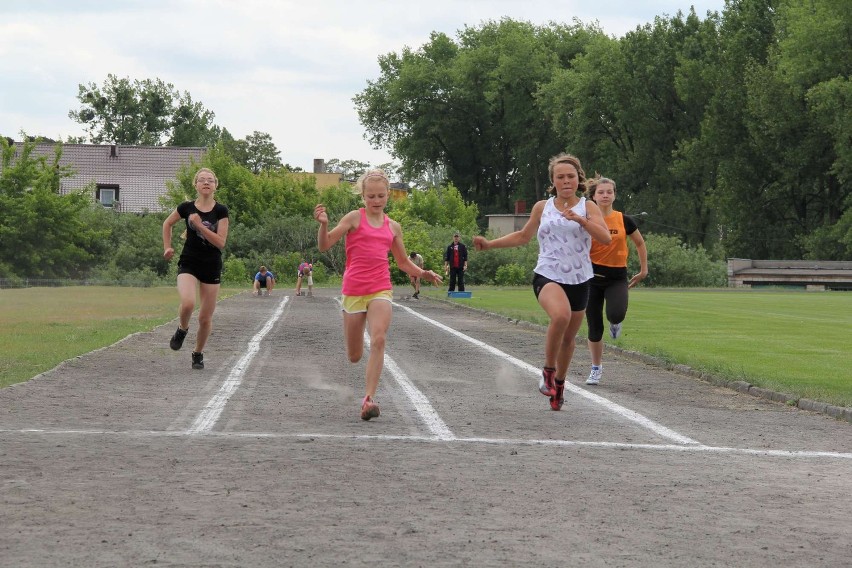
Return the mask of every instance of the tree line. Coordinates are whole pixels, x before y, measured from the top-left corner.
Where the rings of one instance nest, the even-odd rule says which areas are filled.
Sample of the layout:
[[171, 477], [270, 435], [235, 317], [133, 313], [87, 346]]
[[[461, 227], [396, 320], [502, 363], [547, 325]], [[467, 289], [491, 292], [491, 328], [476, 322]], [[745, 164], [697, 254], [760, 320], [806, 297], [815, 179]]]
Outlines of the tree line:
[[[380, 57], [381, 76], [355, 97], [356, 107], [373, 144], [390, 149], [402, 165], [382, 164], [414, 189], [407, 200], [390, 203], [388, 214], [404, 223], [407, 249], [423, 253], [429, 269], [440, 269], [443, 250], [456, 229], [470, 237], [485, 230], [485, 214], [510, 212], [513, 201], [541, 199], [548, 184], [547, 158], [565, 149], [581, 157], [588, 173], [599, 172], [618, 181], [617, 208], [636, 215], [648, 243], [652, 275], [647, 285], [724, 285], [724, 257], [852, 260], [852, 214], [849, 177], [852, 170], [852, 90], [849, 71], [852, 62], [852, 3], [836, 0], [728, 0], [724, 11], [701, 20], [693, 13], [658, 19], [619, 38], [607, 37], [597, 26], [581, 24], [536, 26], [507, 19], [466, 28], [454, 39], [437, 31], [424, 46]], [[333, 218], [359, 205], [347, 184], [319, 192], [312, 181], [295, 178], [266, 133], [258, 132], [236, 141], [203, 105], [159, 80], [131, 81], [110, 75], [103, 85], [80, 85], [80, 107], [68, 114], [89, 128], [89, 141], [209, 146], [203, 164], [214, 169], [221, 181], [217, 198], [231, 207], [233, 227], [225, 255], [226, 281], [240, 283], [264, 263], [287, 279], [302, 258], [316, 261], [318, 282], [342, 273], [342, 249], [318, 254], [311, 211], [318, 200], [328, 204]], [[0, 137], [0, 278], [92, 278], [110, 281], [172, 282], [174, 267], [163, 261], [159, 229], [165, 214], [117, 214], [93, 203], [91, 190], [60, 196], [58, 181], [72, 171], [59, 166], [60, 144], [53, 159], [31, 157], [32, 138], [16, 148]], [[470, 283], [522, 284], [526, 281], [535, 259], [534, 244], [524, 249], [483, 252], [471, 266]], [[199, 163], [184, 169], [163, 204], [167, 209], [192, 196], [191, 177]], [[332, 158], [328, 167], [351, 180], [370, 165], [359, 161]], [[406, 280], [394, 269], [398, 283]]]
[[380, 57], [380, 75], [353, 99], [372, 144], [390, 148], [409, 176], [428, 170], [438, 170], [484, 213], [511, 212], [513, 201], [541, 199], [548, 184], [547, 158], [565, 149], [581, 158], [588, 173], [600, 172], [618, 182], [618, 208], [630, 213], [645, 212], [647, 226], [709, 250], [715, 257], [852, 259], [852, 82], [852, 4], [846, 0], [728, 0], [723, 11], [700, 19], [693, 10], [641, 26], [619, 38], [609, 37], [595, 25], [552, 23], [543, 27], [508, 19], [465, 28], [455, 38], [435, 31], [424, 45]]
[[[215, 198], [230, 208], [230, 230], [224, 258], [223, 280], [227, 285], [247, 286], [261, 264], [271, 268], [282, 283], [294, 282], [297, 266], [303, 259], [314, 263], [314, 279], [319, 285], [341, 277], [345, 264], [344, 248], [339, 245], [324, 253], [318, 252], [313, 207], [320, 202], [325, 203], [332, 223], [362, 204], [349, 183], [318, 190], [313, 179], [298, 177], [283, 169], [257, 173], [233, 159], [220, 142], [207, 152], [200, 163], [191, 163], [182, 168], [161, 201], [165, 211], [140, 214], [116, 212], [93, 201], [94, 185], [65, 195], [59, 189], [62, 177], [73, 175], [72, 168], [59, 165], [62, 147], [58, 144], [52, 157], [33, 155], [35, 140], [13, 146], [0, 137], [0, 278], [13, 284], [30, 278], [83, 280], [118, 285], [174, 285], [177, 263], [163, 260], [162, 224], [168, 213], [185, 200], [194, 199], [193, 177], [200, 166], [212, 168], [220, 181]], [[451, 184], [412, 192], [404, 199], [390, 201], [387, 214], [403, 225], [406, 250], [421, 253], [427, 269], [442, 271], [444, 251], [457, 230], [469, 245], [473, 236], [480, 233], [478, 205], [463, 199], [459, 190]], [[652, 275], [646, 282], [650, 285], [717, 286], [725, 284], [725, 264], [710, 258], [702, 248], [685, 246], [677, 237], [647, 235]], [[524, 248], [489, 251], [472, 256], [467, 280], [472, 284], [528, 285], [538, 252], [534, 242]], [[396, 284], [407, 284], [408, 277], [392, 263], [392, 278]], [[173, 248], [181, 250], [180, 231], [173, 232]]]

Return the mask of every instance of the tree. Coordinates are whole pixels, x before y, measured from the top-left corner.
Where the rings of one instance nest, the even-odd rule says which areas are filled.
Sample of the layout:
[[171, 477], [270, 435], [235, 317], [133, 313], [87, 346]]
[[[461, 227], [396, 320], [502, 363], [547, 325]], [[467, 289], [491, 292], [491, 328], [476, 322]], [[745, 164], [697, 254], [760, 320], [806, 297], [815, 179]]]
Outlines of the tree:
[[341, 173], [343, 180], [355, 180], [362, 174], [367, 171], [370, 167], [369, 163], [351, 159], [343, 160], [336, 158], [332, 158], [326, 162], [325, 168], [328, 173]]
[[193, 102], [188, 92], [181, 93], [171, 84], [158, 79], [132, 80], [109, 74], [101, 87], [93, 83], [80, 85], [77, 97], [82, 105], [79, 109], [69, 111], [68, 117], [85, 126], [92, 143], [110, 143], [132, 145], [159, 145], [204, 146], [217, 138], [217, 128], [212, 125], [214, 113], [206, 109], [199, 102]]
[[263, 132], [255, 131], [246, 137], [246, 154], [247, 160], [245, 165], [255, 174], [265, 171], [273, 170], [282, 166], [280, 158], [280, 152], [272, 141], [271, 135]]
[[677, 218], [668, 232], [677, 232], [690, 243], [710, 244], [718, 239], [714, 226], [714, 215], [705, 200], [713, 181], [713, 164], [694, 148], [711, 90], [701, 70], [718, 58], [716, 18], [708, 18], [702, 21], [692, 12], [667, 19], [660, 18], [627, 34], [619, 40], [600, 35], [590, 41], [584, 54], [577, 57], [572, 68], [557, 70], [551, 82], [541, 88], [542, 109], [554, 117], [561, 140], [571, 152], [581, 157], [588, 176], [597, 171], [617, 181], [620, 206], [629, 212], [648, 211], [653, 214], [677, 211]]
[[236, 140], [226, 128], [221, 130], [218, 139], [222, 144], [223, 151], [236, 162], [256, 174], [262, 172], [283, 168], [289, 171], [298, 171], [301, 169], [282, 165], [280, 158], [280, 152], [272, 141], [271, 134], [255, 131], [244, 139]]
[[390, 148], [393, 155], [400, 158], [407, 178], [418, 179], [426, 169], [446, 170], [446, 178], [458, 188], [464, 198], [474, 200], [483, 212], [506, 211], [513, 199], [540, 196], [547, 183], [547, 159], [564, 147], [552, 127], [550, 116], [539, 107], [537, 92], [559, 66], [569, 65], [592, 36], [601, 32], [581, 25], [536, 27], [529, 23], [506, 19], [463, 29], [456, 42], [443, 33], [432, 33], [429, 42], [416, 51], [406, 48], [399, 54], [391, 53], [379, 58], [381, 76], [353, 99], [373, 146]]
[[59, 180], [72, 174], [70, 169], [59, 165], [62, 145], [57, 145], [52, 161], [42, 157], [33, 157], [34, 141], [26, 141], [18, 146], [11, 146], [5, 138], [0, 138], [0, 148], [2, 163], [0, 170], [0, 277], [64, 278], [82, 275], [94, 264], [106, 245], [108, 230], [89, 215], [94, 206], [90, 190], [63, 195], [59, 193]]
[[189, 92], [185, 92], [178, 97], [176, 106], [171, 117], [171, 134], [167, 145], [171, 146], [192, 147], [205, 147], [212, 146], [221, 135], [221, 129], [213, 123], [214, 113], [206, 108], [199, 102], [193, 101]]

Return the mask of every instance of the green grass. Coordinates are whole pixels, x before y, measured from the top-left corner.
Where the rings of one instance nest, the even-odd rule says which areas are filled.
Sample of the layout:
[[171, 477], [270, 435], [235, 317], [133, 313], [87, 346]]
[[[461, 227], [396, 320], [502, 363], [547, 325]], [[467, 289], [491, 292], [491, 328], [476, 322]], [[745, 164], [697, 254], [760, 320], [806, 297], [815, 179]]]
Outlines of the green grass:
[[[852, 406], [852, 292], [812, 292], [781, 290], [709, 290], [639, 289], [631, 291], [629, 312], [620, 339], [613, 341], [606, 334], [605, 343], [655, 356], [674, 364], [684, 364], [729, 380], [743, 380], [760, 387], [787, 393], [797, 398], [808, 398], [842, 406]], [[517, 319], [546, 325], [547, 321], [530, 288], [490, 288], [476, 287], [472, 299], [456, 299], [452, 301]], [[446, 293], [424, 287], [424, 296], [445, 297]], [[579, 336], [586, 337], [585, 323]]]
[[[177, 317], [178, 297], [175, 287], [137, 288], [109, 287], [61, 287], [53, 288], [0, 289], [0, 388], [26, 380], [55, 366], [65, 360], [111, 344], [132, 333], [152, 329]], [[221, 289], [220, 298], [234, 294], [240, 290]]]
[[[612, 342], [607, 335], [604, 340], [621, 348], [654, 355], [674, 364], [683, 364], [731, 380], [741, 380], [800, 398], [809, 398], [842, 406], [852, 406], [852, 347], [852, 294], [840, 292], [806, 292], [792, 291], [639, 289], [631, 291], [630, 308], [622, 337]], [[67, 287], [0, 290], [0, 387], [27, 380], [65, 360], [115, 342], [129, 334], [152, 329], [176, 317], [178, 298], [174, 288]], [[453, 301], [516, 319], [547, 325], [547, 320], [529, 288], [476, 288], [471, 299]], [[446, 299], [446, 291], [424, 286], [421, 295]], [[239, 289], [221, 289], [220, 298], [243, 291]]]

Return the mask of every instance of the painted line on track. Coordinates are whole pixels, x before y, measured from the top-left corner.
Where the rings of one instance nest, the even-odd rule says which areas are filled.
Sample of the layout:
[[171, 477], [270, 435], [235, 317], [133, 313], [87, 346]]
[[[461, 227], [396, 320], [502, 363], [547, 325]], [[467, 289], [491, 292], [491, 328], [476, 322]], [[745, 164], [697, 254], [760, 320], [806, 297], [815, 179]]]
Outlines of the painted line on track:
[[[701, 445], [699, 442], [672, 430], [634, 411], [617, 404], [603, 397], [576, 386], [566, 381], [565, 389], [607, 409], [614, 413], [647, 429], [662, 437], [681, 444]], [[399, 307], [419, 318], [459, 338], [469, 342], [510, 363], [537, 376], [541, 372], [539, 368], [535, 367], [488, 344], [467, 335], [428, 317], [404, 305], [393, 303]]]
[[[852, 452], [841, 452], [794, 450], [779, 450], [673, 444], [652, 444], [558, 440], [512, 439], [506, 438], [456, 437], [448, 440], [430, 436], [388, 435], [354, 435], [311, 433], [221, 432], [206, 432], [205, 438], [260, 439], [323, 439], [332, 440], [393, 441], [424, 443], [447, 443], [528, 446], [573, 447], [600, 449], [664, 451], [680, 453], [732, 454], [761, 457], [852, 460]], [[161, 438], [177, 438], [193, 435], [188, 431], [119, 431], [72, 429], [62, 430], [32, 429], [0, 429], [0, 434], [67, 436], [75, 435], [88, 436], [144, 437]]]
[[290, 297], [285, 295], [273, 314], [249, 342], [246, 353], [239, 359], [218, 391], [208, 402], [195, 419], [187, 431], [188, 434], [206, 433], [211, 430], [220, 416], [229, 399], [241, 383], [247, 369], [255, 355], [260, 349], [260, 342], [272, 328], [277, 320], [281, 315]]
[[[390, 372], [410, 401], [426, 426], [438, 440], [454, 440], [456, 437], [430, 403], [427, 397], [419, 390], [390, 356], [385, 352], [384, 357], [384, 368]], [[370, 335], [365, 330], [364, 335], [365, 345], [370, 348]]]

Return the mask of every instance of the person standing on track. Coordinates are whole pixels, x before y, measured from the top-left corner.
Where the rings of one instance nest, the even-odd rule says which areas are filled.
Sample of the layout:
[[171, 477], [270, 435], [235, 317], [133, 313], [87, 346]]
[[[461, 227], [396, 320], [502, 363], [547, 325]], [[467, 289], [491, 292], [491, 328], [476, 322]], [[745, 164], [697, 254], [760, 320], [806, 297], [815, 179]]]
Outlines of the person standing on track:
[[199, 290], [200, 304], [195, 349], [191, 355], [193, 369], [204, 369], [203, 351], [212, 329], [212, 320], [216, 305], [223, 265], [222, 254], [227, 239], [229, 227], [228, 208], [213, 198], [219, 182], [213, 171], [207, 168], [200, 168], [193, 181], [198, 197], [193, 201], [182, 202], [164, 221], [162, 232], [165, 259], [170, 261], [175, 252], [172, 246], [172, 227], [183, 218], [186, 224], [186, 239], [178, 263], [177, 287], [180, 299], [179, 314], [179, 326], [170, 341], [170, 348], [177, 351], [181, 348], [188, 331], [190, 319], [195, 306], [196, 286]]
[[345, 236], [346, 260], [342, 285], [342, 306], [344, 339], [349, 360], [353, 363], [360, 361], [364, 350], [364, 331], [368, 331], [370, 339], [370, 351], [366, 367], [366, 393], [361, 402], [360, 416], [364, 421], [380, 416], [380, 407], [374, 400], [383, 366], [386, 336], [392, 317], [392, 287], [388, 255], [390, 250], [399, 268], [411, 276], [417, 276], [435, 284], [441, 284], [442, 278], [434, 272], [417, 267], [409, 258], [405, 251], [402, 229], [398, 222], [391, 220], [384, 212], [389, 196], [389, 179], [382, 169], [370, 169], [360, 177], [356, 185], [365, 206], [344, 215], [335, 228], [328, 231], [329, 220], [324, 204], [318, 204], [314, 210], [314, 217], [319, 224], [318, 245], [320, 252], [325, 252]]
[[[586, 196], [598, 205], [611, 235], [611, 242], [606, 245], [594, 241], [590, 253], [594, 275], [590, 283], [590, 292], [586, 315], [588, 331], [588, 343], [592, 365], [586, 385], [598, 385], [602, 377], [603, 335], [604, 328], [603, 317], [605, 303], [610, 335], [614, 340], [619, 337], [628, 306], [628, 290], [642, 281], [648, 275], [647, 252], [644, 240], [634, 220], [630, 217], [612, 208], [616, 197], [616, 185], [613, 180], [597, 176], [587, 181]], [[636, 248], [640, 263], [640, 271], [628, 281], [627, 274], [628, 247], [627, 240], [628, 235]]]
[[551, 410], [560, 410], [564, 400], [564, 384], [575, 348], [576, 336], [584, 318], [592, 272], [589, 254], [592, 239], [605, 244], [611, 241], [608, 229], [596, 204], [577, 194], [585, 189], [585, 175], [579, 159], [569, 154], [560, 154], [550, 159], [549, 168], [552, 197], [538, 202], [532, 208], [529, 220], [522, 229], [490, 241], [481, 236], [474, 237], [475, 250], [523, 246], [536, 235], [539, 243], [539, 254], [532, 283], [534, 293], [550, 320], [546, 333], [544, 363], [538, 391], [550, 398]]

